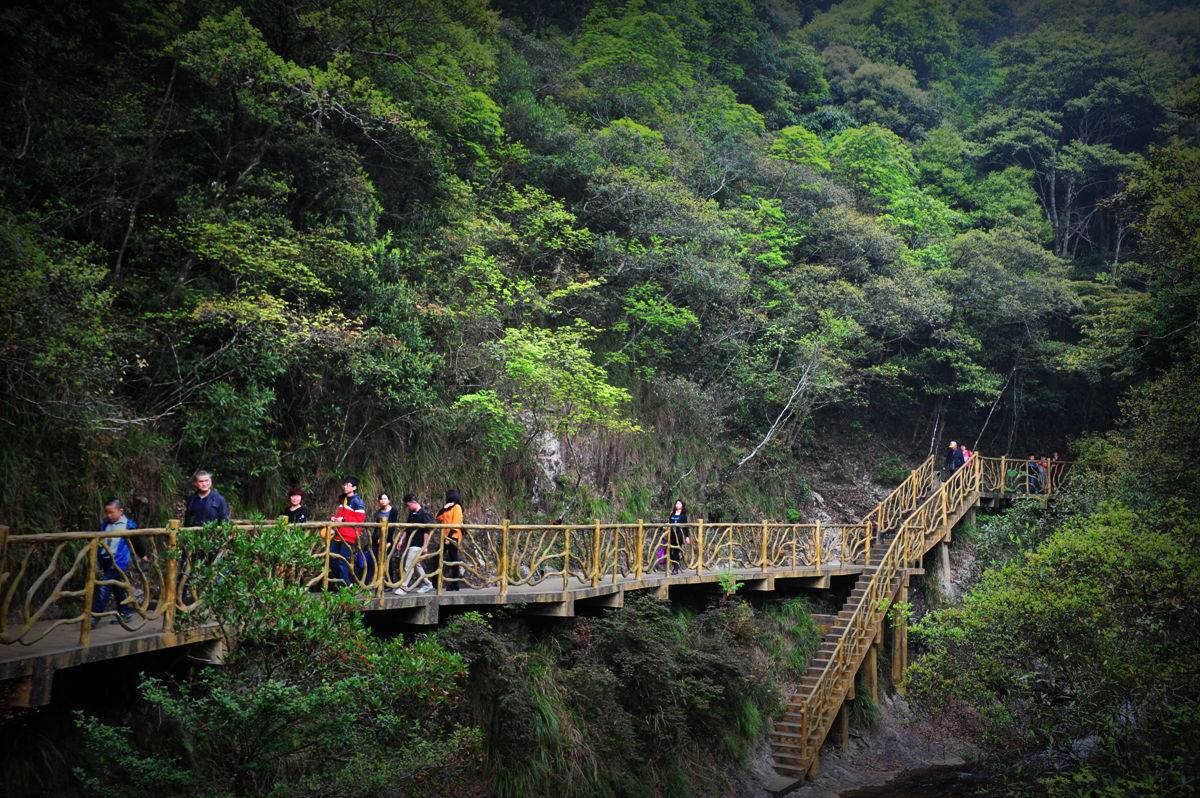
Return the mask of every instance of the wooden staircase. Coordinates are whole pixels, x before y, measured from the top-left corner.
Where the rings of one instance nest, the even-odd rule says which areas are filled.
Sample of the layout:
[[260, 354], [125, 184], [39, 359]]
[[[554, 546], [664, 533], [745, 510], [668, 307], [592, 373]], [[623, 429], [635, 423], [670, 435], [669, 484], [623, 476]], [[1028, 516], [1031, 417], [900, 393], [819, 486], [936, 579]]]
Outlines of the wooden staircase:
[[[952, 525], [979, 500], [981, 465], [977, 458], [944, 483], [935, 486], [932, 457], [919, 467], [867, 517], [878, 534], [865, 569], [857, 578], [846, 601], [813, 656], [795, 694], [790, 697], [783, 712], [775, 719], [769, 736], [775, 770], [784, 777], [778, 791], [790, 790], [819, 769], [819, 751], [840, 712], [845, 735], [848, 721], [843, 703], [854, 696], [855, 677], [874, 646], [881, 642], [884, 617], [893, 602], [906, 600], [909, 573], [928, 549], [947, 536]], [[874, 684], [875, 658], [871, 658], [868, 679]]]

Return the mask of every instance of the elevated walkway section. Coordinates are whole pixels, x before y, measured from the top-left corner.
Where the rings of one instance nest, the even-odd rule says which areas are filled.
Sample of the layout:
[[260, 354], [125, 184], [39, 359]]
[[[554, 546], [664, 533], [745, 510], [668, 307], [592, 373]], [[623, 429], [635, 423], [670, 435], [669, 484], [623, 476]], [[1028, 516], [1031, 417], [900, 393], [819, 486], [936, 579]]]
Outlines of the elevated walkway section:
[[[336, 530], [328, 524], [304, 524], [313, 537], [309, 556], [285, 576], [315, 590], [336, 588], [342, 565], [362, 597], [361, 611], [386, 614], [403, 623], [436, 625], [445, 612], [510, 605], [530, 614], [565, 617], [586, 606], [621, 607], [629, 591], [649, 591], [666, 600], [671, 589], [714, 584], [729, 574], [751, 591], [771, 591], [782, 585], [827, 589], [832, 577], [858, 577], [849, 605], [823, 625], [830, 629], [817, 661], [828, 665], [806, 678], [807, 693], [793, 697], [773, 734], [780, 772], [801, 773], [812, 756], [813, 740], [844, 678], [838, 676], [861, 660], [858, 644], [828, 644], [871, 620], [855, 613], [864, 595], [894, 597], [923, 552], [943, 538], [966, 508], [966, 494], [944, 494], [949, 504], [935, 529], [915, 526], [935, 520], [926, 508], [939, 505], [947, 486], [971, 485], [975, 501], [984, 491], [985, 458], [939, 488], [932, 458], [927, 459], [861, 521], [850, 524], [726, 523], [695, 522], [671, 526], [644, 523], [568, 525], [465, 524], [456, 550], [440, 525], [423, 527], [438, 543], [418, 559], [436, 589], [425, 593], [395, 591], [416, 581], [398, 568], [361, 568], [368, 555], [377, 562], [397, 562], [393, 545], [413, 532], [414, 524], [362, 524], [364, 545], [338, 546]], [[181, 649], [211, 660], [220, 630], [204, 621], [203, 597], [194, 595], [186, 562], [179, 557], [179, 522], [161, 528], [129, 531], [13, 535], [0, 526], [0, 701], [31, 707], [50, 702], [55, 674], [64, 669], [156, 651]], [[98, 567], [116, 538], [128, 538], [143, 554], [113, 578]], [[93, 613], [94, 597], [105, 587], [126, 591], [121, 618], [113, 603]], [[274, 525], [264, 522], [238, 522], [238, 534], [267, 534]]]

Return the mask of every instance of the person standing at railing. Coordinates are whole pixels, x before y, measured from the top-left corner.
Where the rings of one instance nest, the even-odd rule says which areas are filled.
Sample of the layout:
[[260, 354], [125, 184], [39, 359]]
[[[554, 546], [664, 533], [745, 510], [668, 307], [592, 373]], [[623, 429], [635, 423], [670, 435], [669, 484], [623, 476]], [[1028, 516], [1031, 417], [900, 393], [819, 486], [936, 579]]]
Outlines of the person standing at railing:
[[975, 455], [975, 452], [971, 450], [964, 445], [961, 445], [960, 448], [962, 452], [964, 465], [968, 464]]
[[464, 517], [459, 495], [456, 489], [449, 489], [443, 507], [436, 516], [437, 523], [451, 525], [442, 531], [444, 537], [443, 548], [443, 556], [440, 565], [441, 582], [447, 591], [456, 591], [460, 589], [462, 571], [459, 558], [463, 532], [461, 527]]
[[[429, 545], [429, 527], [409, 527], [403, 536], [396, 541], [396, 552], [404, 555], [403, 572], [400, 586], [394, 591], [396, 595], [403, 595], [413, 588], [411, 582], [414, 572], [418, 575], [417, 592], [424, 593], [433, 590], [433, 585], [420, 561], [426, 555]], [[406, 522], [412, 524], [432, 524], [436, 521], [419, 502], [414, 494], [405, 494], [404, 501], [408, 512]]]
[[[338, 583], [335, 587], [348, 586], [351, 582], [351, 569], [352, 563], [357, 566], [355, 551], [362, 528], [354, 526], [341, 526], [336, 529], [330, 542], [330, 558], [329, 563], [331, 584]], [[346, 477], [343, 486], [343, 496], [337, 510], [330, 520], [351, 524], [365, 522], [367, 515], [364, 502], [358, 494], [358, 480], [354, 477]]]
[[[129, 539], [120, 535], [101, 539], [97, 553], [97, 560], [100, 571], [100, 582], [127, 583], [126, 573], [134, 556]], [[127, 624], [133, 620], [133, 610], [128, 605], [129, 593], [122, 584], [99, 584], [95, 586], [90, 622], [93, 629], [99, 622], [99, 615], [106, 610], [110, 597], [114, 598], [119, 616], [111, 622]], [[137, 525], [125, 516], [122, 502], [116, 498], [111, 498], [104, 505], [105, 518], [100, 525], [100, 532], [113, 532], [135, 529]]]
[[300, 524], [309, 521], [309, 512], [307, 507], [303, 503], [303, 492], [301, 488], [297, 487], [293, 487], [288, 491], [289, 506], [285, 514], [288, 519], [289, 524]]
[[1043, 466], [1036, 458], [1034, 454], [1030, 454], [1026, 463], [1027, 481], [1027, 489], [1029, 494], [1037, 494], [1041, 492], [1045, 479], [1045, 472]]
[[669, 526], [669, 545], [671, 549], [671, 573], [678, 573], [683, 555], [683, 546], [691, 543], [690, 537], [687, 533], [685, 525], [689, 523], [689, 519], [685, 502], [677, 499], [668, 520]]
[[944, 460], [944, 466], [947, 479], [953, 475], [965, 463], [963, 450], [955, 441], [950, 441]]

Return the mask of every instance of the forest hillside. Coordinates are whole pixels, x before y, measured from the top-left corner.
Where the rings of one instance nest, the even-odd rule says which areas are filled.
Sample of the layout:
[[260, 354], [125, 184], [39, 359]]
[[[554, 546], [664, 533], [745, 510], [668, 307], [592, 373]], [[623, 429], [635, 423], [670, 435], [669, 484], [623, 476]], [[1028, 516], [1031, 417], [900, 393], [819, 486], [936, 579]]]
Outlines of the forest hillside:
[[1183, 0], [1077, 3], [1066, 0], [646, 0], [579, 2], [306, 0], [163, 2], [54, 1], [11, 5], [1, 13], [0, 280], [0, 520], [25, 530], [93, 524], [101, 496], [124, 495], [147, 521], [171, 518], [193, 469], [210, 468], [238, 514], [277, 513], [287, 484], [330, 498], [346, 472], [361, 476], [365, 489], [435, 495], [455, 485], [478, 514], [532, 518], [657, 515], [677, 495], [707, 518], [802, 512], [810, 494], [803, 467], [817, 453], [861, 452], [869, 468], [898, 468], [957, 437], [984, 451], [1025, 455], [1021, 448], [1091, 450], [1085, 436], [1127, 418], [1129, 463], [1153, 479], [1194, 492], [1185, 461], [1197, 448], [1197, 323], [1200, 187], [1200, 15]]

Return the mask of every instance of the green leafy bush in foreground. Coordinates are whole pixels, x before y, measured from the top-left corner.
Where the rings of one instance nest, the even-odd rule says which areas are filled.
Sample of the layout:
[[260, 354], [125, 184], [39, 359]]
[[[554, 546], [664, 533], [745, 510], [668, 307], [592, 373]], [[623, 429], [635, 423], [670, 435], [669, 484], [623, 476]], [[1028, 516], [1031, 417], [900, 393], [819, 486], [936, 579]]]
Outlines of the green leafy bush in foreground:
[[208, 669], [183, 682], [146, 677], [140, 690], [153, 731], [116, 726], [80, 714], [87, 755], [76, 773], [87, 793], [121, 796], [229, 796], [406, 795], [419, 783], [433, 783], [452, 796], [473, 771], [475, 734], [455, 725], [455, 708], [461, 703], [465, 661], [428, 635], [411, 642], [371, 635], [352, 606], [356, 598], [350, 593], [313, 593], [296, 584], [285, 584], [276, 576], [305, 555], [311, 540], [307, 532], [284, 525], [257, 531], [214, 525], [184, 535], [198, 595], [204, 597], [202, 620], [218, 621], [230, 649], [222, 667]]

